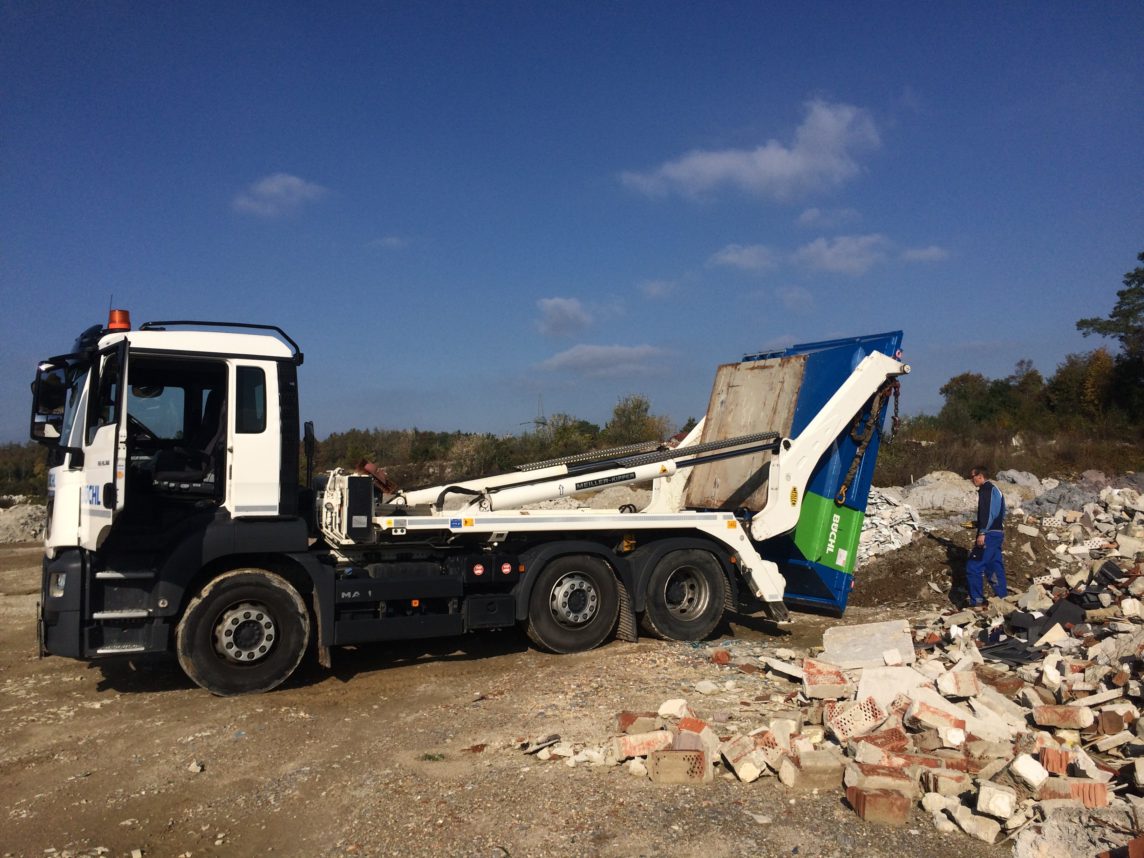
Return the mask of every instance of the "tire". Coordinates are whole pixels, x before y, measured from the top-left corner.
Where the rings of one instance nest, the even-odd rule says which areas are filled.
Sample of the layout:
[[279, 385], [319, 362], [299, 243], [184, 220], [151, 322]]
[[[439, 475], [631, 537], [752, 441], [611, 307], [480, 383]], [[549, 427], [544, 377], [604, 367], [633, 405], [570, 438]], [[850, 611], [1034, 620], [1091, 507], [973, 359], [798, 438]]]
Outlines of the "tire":
[[722, 619], [727, 589], [727, 582], [721, 565], [711, 553], [698, 549], [684, 549], [669, 552], [658, 561], [648, 580], [644, 612], [641, 619], [641, 627], [650, 634], [664, 639], [682, 641], [697, 641], [708, 637]]
[[555, 653], [569, 653], [589, 650], [601, 644], [612, 632], [615, 627], [619, 609], [618, 583], [610, 567], [600, 559], [587, 555], [570, 555], [553, 559], [542, 569], [533, 586], [529, 599], [527, 635], [539, 648]]
[[187, 606], [176, 628], [176, 652], [181, 667], [190, 679], [215, 695], [227, 696], [268, 691], [282, 683], [294, 672], [308, 647], [310, 636], [310, 618], [305, 603], [293, 586], [277, 574], [262, 569], [241, 569], [229, 572], [211, 581]]

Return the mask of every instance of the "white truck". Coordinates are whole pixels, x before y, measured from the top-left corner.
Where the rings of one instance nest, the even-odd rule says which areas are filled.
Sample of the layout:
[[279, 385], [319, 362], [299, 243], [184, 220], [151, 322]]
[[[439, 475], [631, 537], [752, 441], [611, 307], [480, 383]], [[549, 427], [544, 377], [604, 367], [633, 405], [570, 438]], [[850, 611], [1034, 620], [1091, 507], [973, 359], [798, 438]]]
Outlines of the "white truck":
[[[311, 477], [314, 448], [312, 424], [305, 424], [306, 486], [299, 478], [298, 345], [277, 326], [187, 321], [151, 322], [132, 330], [127, 311], [114, 310], [107, 324], [85, 330], [69, 353], [40, 362], [34, 384], [30, 435], [49, 449], [49, 492], [39, 625], [40, 653], [88, 659], [173, 651], [190, 679], [219, 696], [266, 691], [288, 679], [313, 644], [319, 662], [328, 667], [333, 646], [439, 636], [522, 625], [539, 648], [560, 653], [587, 650], [614, 636], [635, 640], [638, 628], [669, 639], [698, 640], [711, 634], [727, 611], [753, 596], [773, 618], [787, 617], [784, 599], [842, 611], [852, 583], [854, 555], [887, 404], [908, 367], [900, 359], [901, 332], [800, 346], [720, 366], [705, 418], [676, 446], [652, 443], [527, 465], [514, 472], [405, 491], [372, 466]], [[644, 509], [539, 509], [541, 501], [645, 481], [654, 486]]]

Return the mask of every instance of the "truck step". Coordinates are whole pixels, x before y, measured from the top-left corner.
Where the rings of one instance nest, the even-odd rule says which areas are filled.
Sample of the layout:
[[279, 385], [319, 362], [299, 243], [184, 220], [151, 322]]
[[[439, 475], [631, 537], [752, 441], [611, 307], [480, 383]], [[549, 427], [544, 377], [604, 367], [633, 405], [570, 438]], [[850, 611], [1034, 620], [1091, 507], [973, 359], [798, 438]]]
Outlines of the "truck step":
[[115, 610], [97, 611], [92, 614], [92, 619], [99, 621], [135, 619], [141, 619], [149, 617], [151, 613], [150, 609], [121, 609]]
[[118, 581], [129, 580], [151, 580], [155, 578], [155, 571], [122, 571], [104, 570], [96, 573], [94, 577], [98, 580], [114, 580]]
[[141, 644], [132, 644], [125, 643], [121, 644], [112, 644], [98, 648], [96, 651], [96, 655], [107, 655], [146, 652], [146, 647]]

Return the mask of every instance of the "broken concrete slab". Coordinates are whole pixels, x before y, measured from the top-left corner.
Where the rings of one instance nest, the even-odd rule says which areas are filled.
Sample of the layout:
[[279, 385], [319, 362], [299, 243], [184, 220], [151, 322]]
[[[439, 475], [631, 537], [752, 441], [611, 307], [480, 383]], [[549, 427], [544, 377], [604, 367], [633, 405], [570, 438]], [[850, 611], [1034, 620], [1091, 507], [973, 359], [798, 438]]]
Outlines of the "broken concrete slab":
[[885, 664], [884, 654], [888, 650], [896, 650], [907, 665], [915, 661], [913, 641], [908, 621], [904, 620], [890, 621], [849, 626], [837, 626], [826, 630], [823, 635], [823, 648], [822, 659], [843, 669], [881, 666]]
[[856, 697], [860, 699], [871, 698], [882, 708], [888, 708], [898, 696], [906, 694], [918, 687], [932, 687], [933, 681], [915, 668], [906, 666], [881, 666], [864, 668], [859, 678]]
[[990, 781], [983, 781], [980, 785], [975, 806], [977, 812], [1002, 820], [1006, 820], [1013, 815], [1017, 806], [1017, 791], [1011, 787]]

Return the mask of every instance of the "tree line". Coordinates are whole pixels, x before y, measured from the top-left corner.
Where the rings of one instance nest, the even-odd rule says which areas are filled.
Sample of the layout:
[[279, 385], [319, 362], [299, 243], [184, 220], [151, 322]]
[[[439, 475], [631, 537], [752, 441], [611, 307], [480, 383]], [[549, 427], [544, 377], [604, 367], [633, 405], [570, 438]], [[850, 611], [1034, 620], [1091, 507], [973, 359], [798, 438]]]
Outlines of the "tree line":
[[[944, 402], [937, 415], [924, 415], [904, 421], [895, 444], [884, 447], [874, 479], [879, 484], [900, 484], [935, 469], [963, 471], [978, 462], [1033, 470], [1043, 474], [1095, 467], [1113, 470], [1144, 469], [1144, 264], [1126, 273], [1109, 316], [1084, 318], [1075, 323], [1081, 334], [1103, 336], [1119, 344], [1115, 351], [1103, 346], [1088, 352], [1067, 355], [1047, 379], [1029, 360], [1019, 360], [1010, 376], [993, 379], [972, 370], [955, 376], [939, 389]], [[377, 428], [333, 433], [320, 443], [314, 465], [317, 472], [338, 467], [353, 469], [364, 460], [383, 465], [397, 484], [408, 486], [507, 471], [521, 465], [598, 449], [661, 440], [695, 425], [694, 417], [678, 428], [666, 417], [653, 414], [650, 400], [639, 393], [620, 398], [603, 427], [561, 412], [537, 423], [534, 430], [515, 435]], [[0, 495], [44, 496], [47, 460], [42, 448], [31, 442], [0, 444]]]

